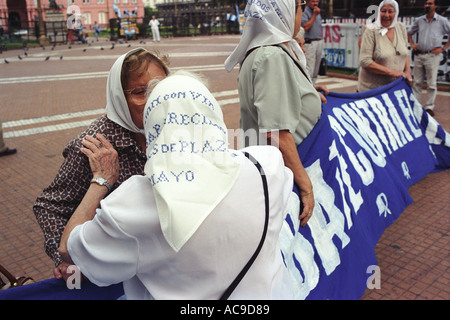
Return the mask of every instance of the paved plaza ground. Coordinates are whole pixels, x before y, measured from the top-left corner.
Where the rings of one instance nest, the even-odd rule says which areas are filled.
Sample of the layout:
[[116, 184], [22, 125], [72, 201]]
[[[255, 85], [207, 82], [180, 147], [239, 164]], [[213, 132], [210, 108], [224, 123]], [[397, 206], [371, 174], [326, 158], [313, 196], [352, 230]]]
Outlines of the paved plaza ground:
[[[105, 90], [108, 71], [117, 57], [131, 49], [140, 46], [168, 54], [174, 69], [183, 68], [203, 74], [209, 79], [210, 87], [223, 109], [226, 124], [231, 129], [239, 128], [239, 104], [237, 88], [238, 68], [229, 73], [224, 70], [223, 63], [239, 41], [239, 36], [211, 36], [186, 38], [164, 39], [158, 43], [134, 41], [116, 44], [113, 49], [109, 40], [102, 39], [89, 45], [75, 44], [70, 48], [66, 45], [58, 45], [52, 51], [51, 47], [29, 49], [26, 57], [23, 50], [10, 50], [0, 54], [0, 113], [3, 123], [5, 141], [9, 147], [18, 149], [18, 154], [0, 158], [0, 263], [16, 275], [29, 275], [37, 281], [52, 278], [53, 263], [44, 252], [42, 232], [35, 219], [32, 209], [36, 197], [50, 184], [61, 164], [63, 147], [85, 127], [103, 112], [106, 102]], [[450, 170], [431, 174], [409, 189], [414, 201], [391, 227], [387, 228], [376, 247], [376, 252], [381, 272], [381, 289], [367, 289], [361, 300], [388, 299], [425, 300], [450, 299], [449, 247], [450, 179]], [[440, 91], [437, 98], [435, 119], [450, 133], [450, 92]], [[356, 92], [356, 80], [328, 76], [318, 79], [332, 91], [341, 92]]]

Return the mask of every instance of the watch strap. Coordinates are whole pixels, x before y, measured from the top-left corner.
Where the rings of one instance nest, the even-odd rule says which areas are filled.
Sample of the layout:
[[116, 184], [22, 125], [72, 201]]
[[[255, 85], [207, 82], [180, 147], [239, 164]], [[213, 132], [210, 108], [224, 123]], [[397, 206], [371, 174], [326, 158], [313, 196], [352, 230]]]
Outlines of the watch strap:
[[93, 178], [91, 181], [91, 183], [97, 183], [98, 185], [105, 186], [108, 188], [108, 191], [111, 191], [112, 187], [111, 186], [107, 180], [101, 177], [96, 177], [98, 178]]

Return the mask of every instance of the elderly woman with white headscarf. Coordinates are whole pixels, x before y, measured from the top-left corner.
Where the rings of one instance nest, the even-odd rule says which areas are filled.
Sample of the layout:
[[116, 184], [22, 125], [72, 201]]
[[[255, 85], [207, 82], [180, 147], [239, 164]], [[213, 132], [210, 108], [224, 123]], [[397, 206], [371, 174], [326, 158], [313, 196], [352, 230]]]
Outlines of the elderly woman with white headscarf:
[[363, 91], [373, 89], [387, 84], [400, 77], [404, 77], [411, 83], [412, 79], [409, 56], [407, 31], [405, 26], [397, 20], [399, 13], [399, 8], [398, 3], [394, 0], [385, 0], [380, 3], [375, 22], [367, 25], [362, 35], [360, 55], [359, 59], [360, 67], [358, 81], [358, 91]]
[[[142, 48], [137, 48], [119, 57], [111, 68], [107, 82], [106, 92], [107, 98], [106, 113], [94, 121], [85, 131], [68, 143], [63, 152], [64, 161], [53, 181], [36, 200], [33, 209], [38, 222], [44, 234], [45, 250], [55, 264], [54, 274], [56, 278], [66, 278], [71, 275], [66, 273], [67, 264], [62, 261], [58, 252], [58, 248], [63, 231], [67, 222], [80, 203], [92, 182], [98, 184], [107, 191], [112, 191], [130, 176], [144, 173], [143, 169], [146, 161], [142, 114], [146, 101], [146, 91], [148, 82], [152, 79], [165, 77], [169, 72], [166, 60]], [[97, 146], [100, 152], [97, 156], [103, 159], [102, 164], [92, 173], [88, 158], [82, 151], [83, 141], [87, 141]], [[116, 172], [105, 174], [104, 167], [115, 166]]]
[[[60, 252], [67, 261], [76, 264], [87, 278], [99, 286], [123, 282], [126, 299], [293, 299], [292, 283], [283, 262], [278, 239], [292, 193], [292, 172], [284, 166], [281, 154], [277, 148], [270, 146], [250, 147], [239, 151], [228, 149], [227, 132], [220, 106], [204, 84], [190, 75], [176, 73], [159, 82], [152, 91], [144, 112], [145, 133], [148, 147], [145, 175], [131, 177], [100, 203], [106, 192], [93, 185], [68, 223], [61, 242]], [[98, 151], [95, 146], [85, 145], [94, 154]]]
[[241, 112], [241, 127], [247, 134], [254, 131], [263, 142], [267, 139], [270, 144], [276, 144], [282, 153], [286, 164], [294, 173], [294, 181], [299, 191], [303, 207], [300, 213], [301, 225], [305, 226], [312, 214], [314, 207], [314, 198], [312, 184], [304, 168], [297, 152], [297, 148], [308, 135], [318, 121], [321, 115], [321, 100], [317, 91], [314, 87], [306, 68], [306, 60], [302, 50], [294, 38], [300, 30], [302, 10], [297, 0], [259, 0], [247, 2], [244, 14], [246, 18], [244, 31], [238, 46], [225, 62], [225, 66], [228, 71], [232, 70], [236, 64], [240, 63], [239, 82], [239, 89]]

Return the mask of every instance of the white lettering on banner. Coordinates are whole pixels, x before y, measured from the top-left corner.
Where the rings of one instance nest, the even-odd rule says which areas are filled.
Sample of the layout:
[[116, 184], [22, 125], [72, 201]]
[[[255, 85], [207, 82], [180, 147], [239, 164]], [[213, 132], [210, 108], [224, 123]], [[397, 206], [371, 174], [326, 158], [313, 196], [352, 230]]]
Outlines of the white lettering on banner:
[[[305, 299], [311, 290], [312, 290], [316, 287], [319, 280], [319, 270], [314, 258], [314, 251], [313, 247], [309, 241], [303, 237], [301, 233], [297, 232], [299, 225], [298, 215], [300, 210], [300, 202], [298, 196], [294, 193], [292, 193], [289, 201], [287, 217], [283, 224], [279, 239], [280, 248], [283, 253], [286, 266], [296, 289], [295, 296], [296, 299]], [[287, 221], [289, 221], [294, 225], [292, 230]], [[301, 265], [300, 269], [297, 268], [296, 264]]]
[[[389, 153], [390, 154], [398, 149], [398, 148], [403, 146], [404, 144], [401, 143], [398, 132], [394, 126], [388, 114], [389, 109], [389, 105], [385, 104], [377, 98], [368, 98], [367, 101], [372, 108], [376, 113], [378, 117], [379, 122], [383, 127], [388, 139], [388, 143], [384, 144]], [[386, 96], [385, 103], [389, 102], [391, 105], [392, 103], [387, 95]], [[392, 149], [389, 147], [392, 146]]]
[[[422, 135], [416, 118], [412, 113], [412, 109], [407, 97], [406, 91], [403, 89], [394, 91], [394, 95], [406, 121], [403, 121], [388, 94], [382, 94], [383, 101], [373, 97], [356, 101], [341, 105], [341, 108], [334, 108], [333, 111], [334, 116], [329, 115], [328, 118], [332, 129], [338, 134], [339, 140], [347, 153], [350, 160], [354, 168], [358, 173], [365, 185], [370, 185], [373, 181], [374, 177], [372, 165], [362, 150], [356, 152], [347, 146], [344, 137], [348, 133], [353, 137], [358, 144], [369, 156], [373, 163], [380, 167], [386, 166], [386, 154], [385, 150], [390, 154]], [[441, 143], [440, 139], [436, 138], [437, 123], [431, 117], [427, 129], [427, 139], [432, 143]]]
[[361, 190], [356, 193], [352, 185], [351, 178], [346, 169], [348, 166], [343, 157], [339, 153], [337, 149], [335, 140], [333, 140], [332, 144], [329, 148], [329, 159], [330, 161], [336, 157], [338, 158], [339, 166], [336, 171], [335, 177], [339, 184], [341, 193], [343, 198], [344, 213], [347, 220], [348, 230], [352, 227], [353, 223], [352, 223], [350, 207], [347, 203], [345, 195], [344, 182], [347, 187], [350, 201], [350, 203], [353, 207], [355, 214], [357, 214], [361, 205], [364, 202], [361, 195]]
[[333, 190], [326, 182], [323, 178], [323, 173], [320, 164], [320, 158], [312, 164], [306, 170], [313, 184], [316, 206], [315, 204], [314, 213], [308, 223], [310, 227], [315, 246], [322, 261], [322, 265], [327, 275], [331, 274], [340, 263], [340, 258], [339, 253], [333, 241], [333, 237], [337, 236], [341, 242], [341, 248], [344, 248], [350, 241], [350, 239], [344, 230], [344, 226], [345, 222], [344, 215], [335, 204], [335, 195]]
[[[292, 279], [295, 283], [296, 294], [296, 298], [303, 299], [307, 297], [310, 291], [316, 287], [319, 280], [319, 270], [314, 258], [314, 254], [313, 243], [318, 253], [325, 271], [329, 276], [341, 262], [339, 253], [332, 238], [339, 237], [342, 249], [346, 247], [350, 242], [350, 238], [344, 231], [345, 220], [344, 215], [341, 211], [335, 204], [335, 194], [333, 190], [326, 182], [323, 178], [323, 172], [320, 166], [320, 158], [311, 165], [306, 168], [308, 175], [312, 181], [315, 192], [315, 198], [316, 204], [313, 215], [308, 223], [313, 240], [312, 244], [298, 232], [299, 226], [298, 213], [300, 209], [298, 197], [290, 199], [288, 215], [283, 225], [280, 235], [280, 246], [287, 268]], [[293, 225], [293, 230], [292, 230], [287, 221], [291, 221]]]
[[354, 102], [356, 106], [365, 113], [368, 118], [375, 127], [376, 135], [377, 139], [380, 139], [382, 144], [384, 145], [388, 145], [388, 141], [383, 129], [382, 130], [382, 125], [381, 125], [372, 109], [372, 106], [365, 100], [358, 100]]
[[347, 104], [342, 104], [342, 109], [334, 107], [333, 112], [337, 119], [352, 136], [361, 147], [367, 152], [374, 163], [383, 168], [386, 164], [385, 155], [377, 137], [370, 129], [367, 118], [363, 117], [352, 110]]
[[352, 149], [347, 146], [345, 142], [344, 137], [347, 133], [337, 121], [334, 117], [328, 116], [331, 128], [338, 134], [339, 140], [341, 144], [344, 148], [354, 168], [360, 177], [364, 185], [370, 185], [374, 178], [374, 174], [373, 170], [372, 165], [364, 153], [360, 149], [355, 156], [355, 154]]
[[[428, 116], [428, 123], [425, 132], [425, 136], [430, 144], [441, 144], [443, 141], [445, 146], [450, 146], [450, 134], [447, 132], [445, 132], [444, 141], [440, 138], [436, 136], [438, 129], [439, 125], [434, 118]], [[423, 115], [424, 110], [420, 104], [416, 99], [413, 93], [411, 93], [409, 99], [413, 104], [414, 107], [413, 110], [415, 117], [411, 114], [411, 118], [416, 126], [418, 134], [415, 136], [421, 136], [422, 132], [418, 128], [418, 120], [416, 119], [421, 119], [422, 113]], [[408, 105], [409, 105], [406, 92], [404, 92], [403, 95]], [[406, 108], [401, 104], [404, 108], [405, 112], [411, 113], [410, 109]], [[430, 149], [434, 156], [435, 157], [434, 153], [430, 145]], [[400, 98], [399, 97], [399, 102], [402, 102]], [[410, 124], [411, 128], [414, 125]]]
[[[423, 135], [422, 131], [419, 127], [418, 119], [420, 119], [422, 114], [424, 110], [415, 97], [412, 92], [408, 100], [407, 94], [405, 90], [398, 90], [394, 92], [397, 99], [398, 104], [403, 113], [403, 114], [410, 129], [415, 138], [417, 138]], [[412, 108], [409, 101], [413, 102], [413, 106]], [[406, 103], [402, 102], [404, 97], [405, 102]]]
[[413, 141], [414, 139], [410, 132], [407, 129], [403, 121], [398, 113], [396, 108], [391, 100], [388, 95], [389, 94], [384, 93], [386, 94], [382, 94], [382, 97], [385, 103], [385, 104], [388, 108], [389, 115], [392, 117], [392, 121], [395, 126], [396, 130], [397, 128], [398, 135], [394, 135], [398, 140], [400, 147], [402, 147], [409, 142]]

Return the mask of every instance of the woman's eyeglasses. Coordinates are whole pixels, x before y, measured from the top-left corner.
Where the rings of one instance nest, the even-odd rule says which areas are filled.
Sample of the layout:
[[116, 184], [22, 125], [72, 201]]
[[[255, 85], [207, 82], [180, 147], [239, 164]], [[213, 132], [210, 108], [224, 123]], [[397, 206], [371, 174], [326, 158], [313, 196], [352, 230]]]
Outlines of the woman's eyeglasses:
[[124, 91], [125, 94], [129, 95], [134, 103], [139, 104], [145, 104], [147, 99], [146, 94], [147, 91], [147, 87], [145, 86], [141, 86], [143, 87], [138, 87], [133, 89], [125, 90]]

